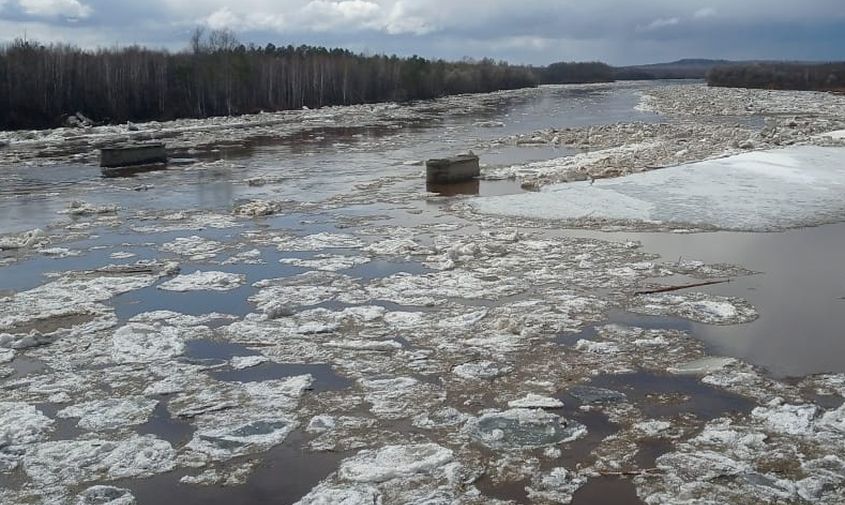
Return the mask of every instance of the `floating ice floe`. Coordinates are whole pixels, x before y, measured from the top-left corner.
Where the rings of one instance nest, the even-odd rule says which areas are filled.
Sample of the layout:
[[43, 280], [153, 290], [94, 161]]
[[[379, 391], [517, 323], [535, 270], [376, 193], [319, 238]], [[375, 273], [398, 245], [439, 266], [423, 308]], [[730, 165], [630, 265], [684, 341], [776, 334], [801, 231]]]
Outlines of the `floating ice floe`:
[[198, 231], [206, 229], [224, 229], [242, 226], [233, 216], [216, 214], [205, 211], [196, 213], [180, 212], [168, 215], [162, 216], [158, 219], [159, 224], [147, 225], [130, 225], [131, 230], [138, 233], [162, 233], [180, 231]]
[[324, 232], [300, 237], [292, 237], [279, 243], [277, 247], [280, 251], [319, 251], [327, 249], [357, 249], [363, 247], [364, 243], [359, 239], [349, 234], [328, 233]]
[[244, 284], [246, 279], [246, 275], [212, 271], [197, 271], [191, 274], [181, 275], [176, 277], [157, 286], [161, 290], [180, 292], [195, 291], [228, 291], [236, 289]]
[[255, 367], [268, 362], [269, 358], [260, 355], [258, 356], [241, 356], [233, 357], [230, 361], [230, 366], [235, 370], [243, 370]]
[[191, 389], [180, 392], [171, 401], [169, 407], [179, 417], [192, 419], [197, 425], [197, 430], [186, 448], [195, 453], [193, 457], [200, 456], [199, 460], [226, 461], [245, 455], [263, 452], [283, 442], [298, 424], [293, 416], [300, 398], [314, 380], [309, 374], [280, 380], [251, 383], [231, 383], [211, 389], [201, 384], [194, 384]]
[[16, 355], [16, 351], [13, 349], [0, 349], [0, 364], [4, 364], [13, 361]]
[[269, 279], [257, 282], [252, 286], [259, 289], [258, 293], [249, 298], [270, 320], [280, 316], [293, 314], [292, 308], [316, 305], [337, 299], [349, 303], [363, 302], [368, 299], [357, 282], [350, 277], [332, 272], [314, 271], [295, 276], [277, 279]]
[[78, 495], [75, 505], [136, 505], [136, 499], [129, 490], [110, 486], [94, 486], [87, 489]]
[[112, 259], [127, 259], [132, 258], [138, 256], [135, 254], [130, 252], [124, 251], [120, 251], [112, 253], [108, 256]]
[[211, 468], [197, 475], [186, 475], [180, 479], [180, 483], [184, 484], [206, 486], [213, 486], [232, 487], [246, 484], [257, 463], [253, 461], [248, 461], [240, 465], [227, 464], [222, 468]]
[[632, 302], [634, 306], [628, 309], [632, 312], [657, 316], [675, 316], [706, 324], [721, 325], [742, 324], [752, 322], [758, 318], [758, 312], [746, 301], [738, 298], [717, 296], [698, 292], [700, 293], [676, 294], [665, 294], [645, 295], [634, 298]]
[[82, 251], [76, 250], [71, 250], [66, 248], [58, 247], [52, 248], [40, 249], [36, 252], [45, 256], [54, 258], [59, 259], [78, 256], [82, 255]]
[[648, 420], [639, 422], [633, 425], [633, 429], [641, 433], [647, 437], [656, 437], [670, 429], [672, 426], [671, 422], [659, 420]]
[[81, 201], [74, 201], [69, 204], [67, 209], [60, 213], [76, 216], [90, 216], [104, 214], [115, 214], [120, 209], [115, 205], [97, 206]]
[[210, 259], [216, 257], [219, 253], [225, 249], [225, 245], [217, 241], [212, 240], [197, 236], [190, 236], [192, 237], [178, 238], [171, 242], [163, 244], [160, 248], [162, 251], [171, 253], [186, 257], [192, 261], [201, 261]]
[[313, 489], [304, 497], [294, 505], [371, 505], [380, 503], [380, 494], [375, 486], [358, 484], [359, 485], [337, 484], [323, 483]]
[[722, 369], [738, 362], [735, 358], [719, 357], [707, 357], [674, 366], [668, 368], [667, 371], [674, 374], [683, 375], [707, 375]]
[[558, 399], [531, 393], [520, 399], [508, 402], [508, 407], [513, 408], [538, 409], [558, 409], [563, 407], [564, 403]]
[[419, 474], [433, 473], [452, 461], [454, 456], [452, 451], [437, 444], [430, 444], [386, 446], [376, 450], [368, 450], [362, 451], [355, 456], [343, 461], [338, 472], [339, 477], [344, 480], [365, 483], [378, 483]]
[[422, 275], [402, 273], [371, 282], [366, 289], [371, 298], [389, 301], [402, 305], [431, 305], [444, 302], [451, 298], [478, 299], [498, 300], [503, 297], [512, 296], [525, 291], [529, 287], [525, 281], [514, 278], [494, 278], [473, 272], [452, 270]]
[[171, 359], [184, 353], [186, 340], [201, 338], [210, 334], [209, 328], [201, 327], [193, 328], [189, 335], [184, 329], [174, 326], [166, 325], [159, 323], [148, 324], [142, 323], [130, 323], [115, 331], [112, 338], [111, 358], [118, 363], [146, 363]]
[[320, 255], [319, 255], [311, 259], [285, 258], [279, 260], [280, 263], [308, 269], [333, 272], [350, 269], [357, 266], [369, 263], [371, 259], [367, 257], [359, 256]]
[[282, 205], [278, 202], [273, 202], [261, 200], [255, 200], [237, 206], [233, 211], [234, 214], [241, 217], [256, 217], [269, 216], [277, 213], [282, 210]]
[[35, 443], [46, 439], [51, 431], [54, 421], [46, 416], [32, 405], [18, 402], [0, 402], [0, 454], [8, 447], [17, 447]]
[[294, 421], [281, 417], [276, 416], [263, 419], [257, 419], [239, 422], [228, 425], [199, 430], [187, 448], [207, 455], [214, 460], [226, 460], [252, 453], [264, 451], [283, 442], [296, 425]]
[[618, 179], [570, 183], [550, 186], [538, 193], [480, 198], [470, 204], [481, 213], [590, 223], [674, 225], [749, 231], [765, 231], [821, 224], [840, 220], [845, 214], [845, 206], [838, 197], [845, 182], [845, 172], [841, 168], [845, 149], [806, 146], [751, 153], [632, 175]]
[[502, 412], [487, 413], [469, 422], [466, 426], [471, 436], [491, 448], [500, 449], [523, 450], [554, 446], [564, 443], [573, 441], [585, 435], [587, 431], [585, 427], [577, 422], [565, 419], [541, 409], [522, 409], [518, 408]]
[[49, 239], [44, 231], [39, 228], [16, 235], [9, 235], [0, 237], [0, 250], [14, 250], [40, 246], [50, 241]]
[[767, 429], [775, 433], [790, 435], [798, 435], [809, 436], [813, 434], [814, 423], [819, 411], [817, 405], [791, 405], [775, 399], [768, 406], [755, 408], [752, 412], [752, 417], [762, 422]]
[[491, 380], [505, 375], [509, 373], [513, 370], [512, 366], [505, 364], [497, 363], [489, 361], [473, 361], [475, 362], [466, 363], [455, 366], [452, 371], [456, 376], [466, 379], [470, 379]]
[[78, 426], [83, 429], [91, 431], [113, 430], [128, 426], [143, 424], [147, 421], [157, 405], [158, 401], [140, 397], [132, 398], [116, 398], [91, 401], [64, 408], [57, 413], [58, 418], [79, 418]]
[[570, 504], [574, 494], [585, 484], [587, 480], [565, 469], [559, 467], [535, 477], [530, 485], [526, 487], [527, 496], [533, 502], [547, 502], [551, 503]]
[[358, 382], [365, 391], [365, 400], [371, 404], [371, 411], [380, 418], [389, 419], [399, 419], [409, 417], [414, 414], [429, 409], [443, 401], [445, 394], [441, 389], [431, 384], [421, 382], [413, 378], [407, 377], [386, 379], [363, 379]]
[[243, 264], [252, 265], [266, 264], [262, 258], [262, 254], [260, 250], [256, 249], [242, 252], [229, 258], [221, 264], [226, 265]]
[[0, 347], [19, 349], [49, 344], [62, 337], [94, 332], [112, 327], [116, 322], [112, 309], [102, 303], [120, 294], [150, 286], [156, 282], [161, 275], [172, 267], [163, 264], [139, 264], [93, 272], [68, 273], [53, 281], [33, 289], [0, 299]]
[[423, 245], [413, 238], [413, 233], [406, 236], [402, 236], [394, 238], [390, 238], [374, 242], [361, 249], [362, 252], [368, 253], [377, 256], [381, 256], [410, 258], [416, 256], [427, 256], [434, 252], [431, 248]]
[[73, 486], [88, 482], [147, 477], [173, 470], [175, 466], [175, 452], [170, 443], [151, 436], [136, 436], [121, 440], [75, 440], [46, 442], [33, 446], [24, 456], [23, 467], [28, 477], [34, 482], [44, 486]]
[[641, 481], [641, 494], [647, 503], [660, 503], [671, 497], [672, 503], [689, 504], [718, 501], [726, 503], [808, 503], [830, 505], [841, 503], [845, 495], [845, 463], [833, 448], [841, 448], [845, 442], [845, 433], [832, 430], [824, 421], [824, 416], [841, 417], [843, 408], [832, 410], [820, 417], [816, 405], [793, 405], [774, 400], [768, 406], [757, 408], [746, 422], [734, 422], [724, 419], [711, 421], [699, 435], [679, 445], [676, 450], [657, 459], [657, 466], [661, 471], [659, 477]]
[[590, 386], [578, 385], [567, 390], [569, 394], [585, 404], [601, 404], [622, 402], [627, 401], [627, 396], [623, 393], [608, 389]]

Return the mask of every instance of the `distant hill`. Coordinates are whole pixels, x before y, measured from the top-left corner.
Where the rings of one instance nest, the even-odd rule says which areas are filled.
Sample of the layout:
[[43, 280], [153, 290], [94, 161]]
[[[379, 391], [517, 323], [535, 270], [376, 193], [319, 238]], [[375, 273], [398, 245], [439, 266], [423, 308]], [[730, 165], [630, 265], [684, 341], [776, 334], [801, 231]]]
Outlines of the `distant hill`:
[[667, 79], [704, 79], [710, 70], [717, 67], [740, 65], [745, 65], [751, 62], [741, 62], [726, 60], [700, 59], [683, 59], [672, 62], [618, 67], [615, 67], [615, 79], [620, 80], [644, 80]]

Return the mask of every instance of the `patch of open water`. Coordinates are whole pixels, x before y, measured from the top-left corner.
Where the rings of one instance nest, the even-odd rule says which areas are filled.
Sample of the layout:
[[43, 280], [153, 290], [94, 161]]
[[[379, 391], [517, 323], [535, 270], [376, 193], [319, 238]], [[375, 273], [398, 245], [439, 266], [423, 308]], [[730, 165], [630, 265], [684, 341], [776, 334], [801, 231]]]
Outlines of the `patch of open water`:
[[749, 413], [756, 404], [745, 398], [702, 383], [697, 377], [683, 376], [672, 376], [643, 372], [628, 374], [598, 376], [590, 381], [590, 386], [622, 392], [649, 417], [670, 419], [682, 415], [693, 415], [703, 422], [731, 414]]
[[[302, 431], [293, 431], [284, 443], [265, 454], [244, 485], [226, 487], [218, 485], [206, 486], [185, 485], [178, 481], [183, 477], [194, 473], [182, 470], [142, 480], [120, 481], [113, 485], [130, 489], [140, 504], [183, 505], [225, 505], [240, 504], [263, 505], [287, 505], [295, 503], [338, 467], [341, 459], [348, 454], [336, 452], [314, 452], [306, 450], [307, 437]], [[223, 472], [234, 467], [239, 461], [232, 461], [223, 466]]]
[[694, 259], [710, 263], [724, 263], [740, 265], [761, 274], [734, 279], [729, 283], [697, 289], [720, 295], [740, 297], [749, 301], [761, 316], [750, 324], [721, 327], [699, 324], [675, 318], [641, 316], [628, 313], [612, 313], [609, 321], [638, 326], [687, 330], [706, 343], [713, 354], [738, 357], [763, 368], [776, 377], [799, 377], [816, 373], [845, 372], [845, 270], [838, 268], [845, 245], [845, 223], [774, 233], [747, 233], [725, 232], [693, 234], [647, 233], [612, 233], [569, 231], [567, 235], [618, 241], [640, 241], [645, 250], [659, 254], [665, 261], [672, 262], [682, 259]]
[[207, 340], [188, 341], [185, 351], [185, 359], [203, 362], [221, 367], [210, 372], [211, 377], [217, 380], [225, 382], [262, 382], [309, 374], [315, 379], [311, 389], [316, 392], [343, 390], [352, 386], [352, 381], [336, 374], [331, 366], [326, 364], [314, 364], [266, 362], [255, 366], [239, 370], [227, 366], [229, 361], [235, 357], [261, 356], [260, 353], [240, 344]]

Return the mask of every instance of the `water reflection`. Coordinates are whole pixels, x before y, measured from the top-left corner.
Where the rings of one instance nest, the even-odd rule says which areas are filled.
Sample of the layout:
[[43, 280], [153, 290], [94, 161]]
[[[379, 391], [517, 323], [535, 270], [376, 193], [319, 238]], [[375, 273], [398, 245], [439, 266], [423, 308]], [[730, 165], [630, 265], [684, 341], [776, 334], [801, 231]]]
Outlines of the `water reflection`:
[[141, 174], [151, 172], [164, 171], [168, 169], [168, 165], [163, 163], [156, 164], [127, 166], [125, 167], [107, 168], [103, 168], [101, 171], [103, 178], [131, 178]]
[[472, 195], [479, 195], [480, 191], [480, 181], [476, 179], [459, 183], [445, 184], [441, 184], [427, 183], [426, 190], [430, 193], [436, 193], [442, 196], [453, 197], [451, 196]]

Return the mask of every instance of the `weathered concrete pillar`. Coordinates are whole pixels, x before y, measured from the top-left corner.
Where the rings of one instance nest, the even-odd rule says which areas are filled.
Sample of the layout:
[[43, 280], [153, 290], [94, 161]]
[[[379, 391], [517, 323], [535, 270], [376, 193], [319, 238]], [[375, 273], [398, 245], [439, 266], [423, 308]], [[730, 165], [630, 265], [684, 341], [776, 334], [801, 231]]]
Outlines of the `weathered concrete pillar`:
[[118, 147], [101, 149], [100, 158], [100, 166], [104, 168], [113, 168], [148, 164], [165, 163], [168, 161], [166, 149], [164, 143], [150, 143], [146, 144], [130, 145]]
[[427, 182], [433, 184], [445, 184], [472, 180], [480, 175], [480, 161], [478, 156], [471, 154], [467, 155], [460, 155], [452, 158], [442, 159], [433, 159], [426, 162], [427, 174]]

